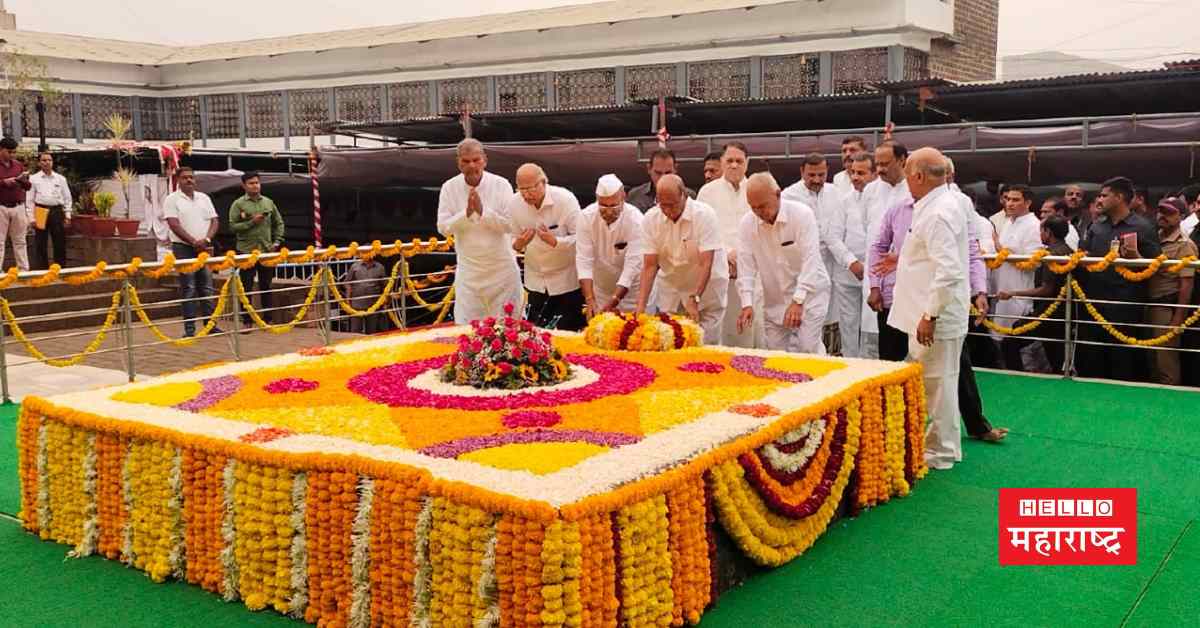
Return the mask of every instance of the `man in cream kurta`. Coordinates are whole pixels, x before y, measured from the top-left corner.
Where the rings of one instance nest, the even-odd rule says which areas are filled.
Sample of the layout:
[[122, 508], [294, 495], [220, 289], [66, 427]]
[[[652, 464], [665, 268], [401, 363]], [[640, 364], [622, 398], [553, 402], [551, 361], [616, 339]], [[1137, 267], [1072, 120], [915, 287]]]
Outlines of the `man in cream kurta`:
[[644, 216], [638, 208], [626, 202], [623, 184], [614, 174], [606, 174], [599, 179], [596, 190], [597, 201], [584, 209], [580, 217], [576, 239], [576, 267], [589, 318], [601, 312], [630, 311], [636, 309], [643, 257], [635, 252], [640, 249]]
[[455, 239], [457, 266], [455, 281], [454, 321], [463, 324], [490, 316], [502, 316], [504, 304], [511, 303], [520, 310], [523, 300], [521, 281], [509, 234], [510, 220], [506, 212], [506, 204], [514, 193], [507, 180], [486, 171], [487, 159], [482, 143], [469, 138], [459, 143], [457, 150], [457, 164], [461, 174], [445, 182], [440, 191], [437, 226], [439, 232]]
[[[1014, 255], [1029, 255], [1042, 248], [1041, 233], [1041, 223], [1031, 211], [1032, 191], [1024, 185], [1011, 185], [1006, 188], [1003, 195], [1004, 213], [999, 239], [1000, 248], [1006, 248]], [[1004, 264], [993, 271], [998, 292], [1012, 293], [1032, 290], [1035, 286], [1035, 270], [1020, 270], [1014, 264]], [[1007, 327], [1020, 326], [1028, 321], [1021, 318], [1030, 315], [1033, 309], [1033, 302], [1023, 297], [999, 301], [995, 305], [995, 323]], [[1010, 370], [1024, 371], [1021, 351], [1029, 342], [1017, 336], [1000, 336], [1005, 367]]]
[[[748, 157], [744, 146], [739, 143], [732, 143], [725, 146], [722, 153], [722, 176], [707, 183], [700, 190], [696, 199], [708, 205], [716, 212], [719, 228], [719, 234], [725, 248], [728, 264], [729, 281], [727, 300], [728, 305], [722, 325], [721, 345], [750, 348], [764, 346], [761, 317], [755, 319], [751, 325], [739, 330], [738, 320], [743, 304], [736, 284], [737, 270], [737, 231], [742, 218], [750, 213], [745, 187]], [[755, 304], [757, 310], [761, 312], [761, 290], [757, 290]], [[716, 340], [708, 344], [719, 344]]]
[[530, 163], [519, 167], [516, 174], [518, 192], [511, 197], [507, 209], [511, 222], [514, 251], [525, 255], [525, 287], [528, 292], [528, 319], [537, 326], [575, 331], [581, 331], [586, 323], [583, 313], [584, 302], [575, 265], [575, 242], [580, 211], [578, 201], [569, 190], [551, 184], [540, 166]]
[[[766, 345], [767, 349], [823, 355], [827, 352], [822, 339], [824, 322], [830, 294], [830, 281], [820, 253], [819, 229], [812, 211], [806, 205], [782, 200], [778, 184], [769, 173], [758, 173], [749, 178], [747, 185], [752, 212], [744, 217], [739, 227], [738, 251], [741, 262], [737, 281], [744, 303], [751, 303], [750, 297], [760, 280], [763, 292]], [[744, 326], [754, 319], [753, 307], [743, 306], [738, 323]]]
[[824, 157], [815, 153], [807, 156], [802, 167], [802, 179], [782, 192], [784, 200], [803, 203], [813, 210], [820, 228], [823, 257], [833, 284], [833, 293], [826, 323], [837, 322], [841, 343], [841, 356], [858, 358], [861, 354], [860, 334], [862, 311], [862, 279], [865, 268], [865, 231], [861, 214], [852, 221], [856, 224], [852, 238], [860, 244], [862, 256], [856, 254], [847, 244], [848, 224], [851, 220], [848, 216], [852, 206], [834, 186], [827, 184], [828, 168]]
[[645, 312], [652, 285], [657, 291], [659, 310], [670, 313], [684, 312], [699, 323], [703, 330], [706, 344], [717, 344], [710, 339], [720, 339], [727, 301], [729, 278], [725, 247], [719, 235], [716, 212], [704, 203], [687, 198], [683, 180], [675, 175], [664, 175], [659, 182], [657, 192], [658, 204], [643, 218], [643, 237], [640, 243], [640, 251], [643, 256], [643, 267], [636, 313]]
[[906, 175], [915, 202], [911, 226], [900, 253], [893, 302], [887, 324], [909, 335], [909, 361], [921, 362], [930, 417], [925, 440], [925, 460], [934, 469], [949, 469], [962, 458], [960, 417], [958, 407], [958, 374], [963, 341], [966, 334], [969, 308], [969, 262], [967, 217], [945, 184], [947, 168], [945, 157], [936, 149], [924, 148], [913, 153], [907, 160]]

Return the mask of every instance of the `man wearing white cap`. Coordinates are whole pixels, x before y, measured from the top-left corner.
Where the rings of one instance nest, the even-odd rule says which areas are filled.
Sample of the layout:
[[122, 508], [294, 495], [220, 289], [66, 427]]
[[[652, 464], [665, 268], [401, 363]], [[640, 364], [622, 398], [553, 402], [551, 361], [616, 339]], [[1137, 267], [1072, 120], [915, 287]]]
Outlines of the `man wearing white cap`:
[[638, 254], [642, 233], [643, 216], [638, 208], [627, 202], [622, 181], [614, 174], [606, 174], [599, 179], [596, 190], [597, 201], [584, 209], [579, 220], [576, 238], [576, 267], [580, 285], [586, 305], [588, 318], [605, 311], [632, 310], [636, 308], [643, 258]]
[[545, 172], [538, 164], [528, 163], [519, 167], [516, 174], [517, 192], [509, 201], [507, 210], [510, 216], [514, 251], [525, 255], [525, 287], [529, 294], [527, 318], [537, 326], [577, 331], [582, 330], [586, 322], [583, 315], [584, 302], [575, 265], [577, 223], [580, 216], [579, 202], [566, 188], [549, 185]]
[[[644, 216], [640, 252], [644, 257], [636, 313], [645, 312], [652, 287], [657, 289], [659, 310], [666, 312], [685, 312], [702, 327], [706, 344], [719, 344], [728, 296], [729, 270], [715, 212], [709, 205], [688, 198], [683, 181], [676, 175], [663, 175], [657, 186], [657, 205]], [[658, 285], [654, 283], [661, 267], [662, 275]]]
[[522, 302], [520, 276], [515, 257], [510, 247], [511, 239], [508, 233], [510, 221], [505, 206], [512, 194], [512, 188], [506, 179], [486, 171], [487, 159], [482, 144], [477, 140], [469, 138], [459, 143], [456, 152], [456, 161], [461, 174], [445, 182], [441, 189], [438, 209], [437, 230], [444, 235], [454, 237], [457, 261], [455, 289], [454, 321], [461, 324], [491, 316], [502, 316], [505, 304], [510, 303], [519, 308]]
[[813, 211], [804, 203], [781, 200], [780, 186], [771, 174], [765, 172], [752, 175], [746, 183], [747, 197], [752, 213], [743, 217], [738, 228], [738, 257], [740, 261], [737, 282], [744, 303], [738, 319], [738, 328], [746, 328], [755, 317], [751, 296], [760, 280], [763, 290], [766, 345], [767, 349], [824, 355], [826, 351], [822, 338], [824, 323], [830, 300], [831, 282], [821, 253], [819, 228]]

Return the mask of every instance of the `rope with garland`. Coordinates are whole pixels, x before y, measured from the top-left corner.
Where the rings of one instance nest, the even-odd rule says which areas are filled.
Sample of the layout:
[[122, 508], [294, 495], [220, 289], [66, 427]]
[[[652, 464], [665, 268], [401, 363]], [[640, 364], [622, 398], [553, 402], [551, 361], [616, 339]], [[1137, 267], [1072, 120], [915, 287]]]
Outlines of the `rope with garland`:
[[1115, 339], [1127, 345], [1147, 347], [1157, 347], [1169, 342], [1200, 320], [1200, 308], [1198, 308], [1180, 325], [1171, 327], [1167, 332], [1157, 337], [1143, 340], [1126, 335], [1109, 322], [1090, 302], [1078, 282], [1070, 279], [1074, 293], [1092, 318]]
[[[1055, 313], [1067, 296], [1068, 285], [1065, 283], [1054, 301], [1040, 314], [1035, 319], [1015, 327], [1008, 327], [1002, 326], [985, 317], [981, 323], [988, 329], [1000, 334], [1016, 336], [1025, 334], [1035, 329], [1048, 319]], [[970, 309], [970, 315], [978, 317], [982, 314], [973, 304]]]

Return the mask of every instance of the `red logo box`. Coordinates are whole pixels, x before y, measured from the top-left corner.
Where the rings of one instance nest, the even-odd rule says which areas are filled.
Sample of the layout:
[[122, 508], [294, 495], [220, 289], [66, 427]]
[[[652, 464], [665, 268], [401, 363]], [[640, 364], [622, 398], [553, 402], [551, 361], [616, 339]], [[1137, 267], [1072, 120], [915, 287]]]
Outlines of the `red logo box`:
[[999, 492], [999, 560], [1001, 565], [1134, 565], [1137, 561], [1137, 490], [1132, 488], [1084, 489], [1053, 488], [1049, 489], [1019, 489], [1001, 488]]

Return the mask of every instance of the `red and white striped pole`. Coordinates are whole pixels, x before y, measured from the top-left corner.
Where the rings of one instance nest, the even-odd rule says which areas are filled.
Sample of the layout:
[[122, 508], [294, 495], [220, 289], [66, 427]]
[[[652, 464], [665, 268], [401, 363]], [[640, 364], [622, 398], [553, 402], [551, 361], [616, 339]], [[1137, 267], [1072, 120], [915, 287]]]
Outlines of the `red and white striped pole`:
[[322, 247], [321, 211], [318, 176], [317, 172], [318, 164], [318, 159], [317, 150], [314, 146], [310, 151], [308, 160], [309, 164], [309, 171], [312, 187], [313, 217], [313, 228], [314, 246], [318, 247]]

